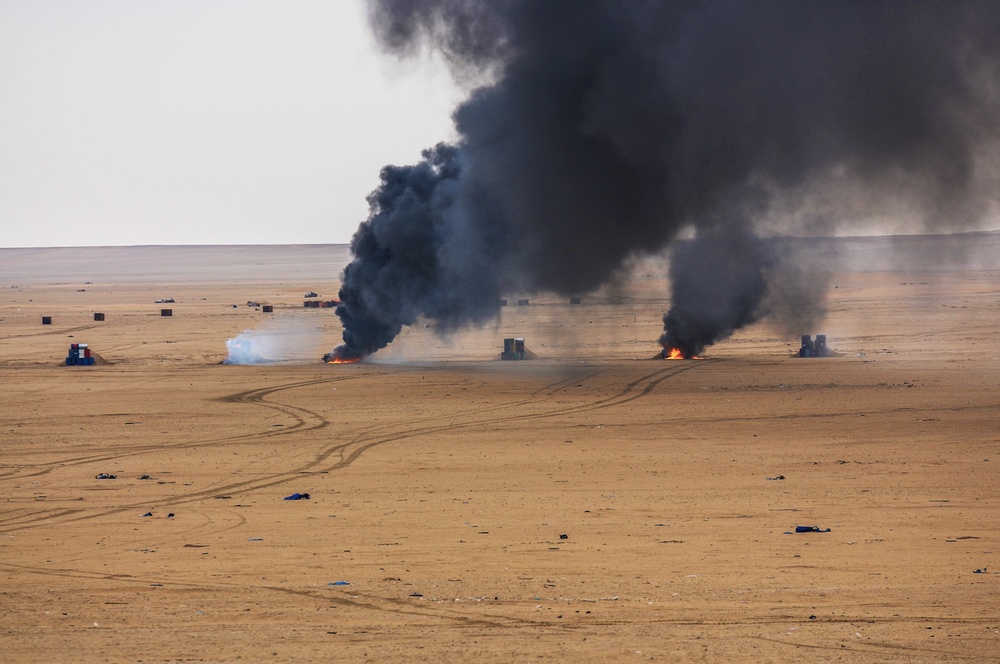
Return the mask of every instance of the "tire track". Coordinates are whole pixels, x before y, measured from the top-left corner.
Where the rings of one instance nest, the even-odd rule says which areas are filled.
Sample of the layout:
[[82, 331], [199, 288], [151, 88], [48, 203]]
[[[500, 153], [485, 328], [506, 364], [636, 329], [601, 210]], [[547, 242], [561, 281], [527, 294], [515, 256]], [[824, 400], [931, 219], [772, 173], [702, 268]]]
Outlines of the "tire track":
[[[23, 479], [45, 475], [56, 469], [132, 457], [165, 450], [188, 449], [227, 443], [239, 443], [251, 440], [264, 439], [322, 428], [330, 424], [326, 418], [312, 411], [287, 404], [276, 404], [266, 401], [265, 397], [276, 392], [319, 384], [356, 379], [360, 376], [335, 376], [246, 391], [217, 399], [222, 402], [243, 403], [274, 409], [293, 419], [295, 423], [286, 427], [245, 434], [206, 438], [174, 444], [167, 447], [161, 444], [153, 444], [133, 446], [123, 450], [72, 457], [34, 466], [35, 472], [19, 473], [18, 469], [0, 473], [0, 479]], [[383, 372], [367, 375], [383, 375]]]
[[[368, 450], [383, 444], [423, 435], [450, 432], [503, 422], [506, 417], [492, 417], [461, 422], [405, 429], [400, 431], [377, 435], [367, 432], [358, 435], [349, 442], [331, 447], [319, 454], [316, 459], [317, 463], [326, 461], [332, 457], [337, 456], [337, 460], [333, 464], [323, 468], [321, 472], [330, 472], [347, 467]], [[665, 380], [695, 368], [694, 363], [683, 366], [663, 367], [626, 384], [618, 393], [590, 404], [562, 407], [539, 413], [519, 413], [518, 421], [548, 418], [594, 411], [624, 404], [646, 396], [657, 386]], [[516, 403], [517, 406], [532, 402], [529, 398]], [[646, 383], [638, 393], [632, 394], [645, 380]], [[510, 404], [499, 407], [506, 411], [510, 409]], [[559, 388], [552, 388], [550, 396]]]
[[[288, 483], [307, 473], [330, 472], [347, 467], [365, 452], [377, 446], [419, 436], [503, 422], [505, 417], [477, 417], [484, 413], [499, 411], [506, 412], [515, 407], [533, 402], [542, 393], [547, 401], [568, 384], [596, 375], [605, 370], [599, 369], [573, 375], [534, 391], [523, 399], [446, 416], [453, 419], [478, 416], [468, 421], [391, 430], [398, 425], [385, 425], [390, 431], [384, 434], [377, 434], [370, 430], [357, 435], [349, 441], [332, 445], [321, 450], [310, 460], [291, 470], [262, 477], [223, 484], [157, 501], [156, 507], [177, 506], [228, 493], [257, 491]], [[301, 423], [285, 430], [225, 437], [173, 446], [169, 449], [183, 449], [314, 430], [329, 426], [329, 420], [318, 413], [301, 407], [264, 401], [264, 397], [280, 392], [336, 381], [359, 378], [353, 375], [302, 381], [241, 392], [219, 398], [225, 402], [248, 403], [277, 410], [288, 415], [290, 410]], [[61, 523], [70, 523], [119, 514], [149, 507], [150, 502], [140, 502], [94, 511], [84, 508], [62, 508], [0, 518], [0, 527], [9, 532]], [[518, 419], [534, 419], [588, 411], [609, 407], [645, 396], [664, 379], [695, 367], [690, 365], [684, 367], [663, 367], [625, 385], [617, 394], [590, 404], [557, 408], [541, 413], [525, 413]], [[116, 454], [111, 454], [76, 461], [82, 463], [132, 456], [152, 449], [163, 450], [161, 445], [153, 445]], [[636, 394], [630, 394], [640, 383], [658, 377]], [[429, 416], [425, 421], [441, 420], [441, 416]], [[331, 465], [320, 467], [332, 458], [337, 458]]]
[[17, 339], [44, 336], [60, 335], [68, 333], [73, 333], [96, 328], [99, 326], [92, 324], [69, 328], [61, 328], [26, 334], [12, 335], [8, 335], [0, 338], [0, 342], [7, 339]]

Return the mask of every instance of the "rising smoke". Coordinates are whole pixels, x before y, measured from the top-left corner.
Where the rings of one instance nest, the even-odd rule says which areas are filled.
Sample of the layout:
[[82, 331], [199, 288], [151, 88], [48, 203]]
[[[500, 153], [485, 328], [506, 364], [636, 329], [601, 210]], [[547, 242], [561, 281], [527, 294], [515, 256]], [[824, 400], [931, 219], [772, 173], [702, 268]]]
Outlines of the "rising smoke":
[[[744, 325], [780, 313], [788, 327], [822, 315], [822, 298], [798, 288], [803, 267], [773, 236], [830, 232], [845, 222], [904, 218], [915, 229], [970, 229], [997, 210], [1000, 99], [1000, 4], [991, 0], [861, 1], [675, 0], [371, 0], [369, 18], [381, 46], [400, 57], [436, 48], [461, 81], [484, 80], [453, 113], [459, 140], [427, 150], [418, 165], [384, 168], [381, 187], [370, 196], [371, 213], [352, 239], [353, 261], [345, 271], [338, 312], [346, 330], [338, 355], [357, 358], [378, 350], [420, 317], [444, 331], [496, 317], [498, 295], [511, 291], [581, 294], [605, 284], [628, 257], [672, 247], [672, 303], [662, 340], [693, 354]], [[675, 242], [693, 231], [694, 241]]]

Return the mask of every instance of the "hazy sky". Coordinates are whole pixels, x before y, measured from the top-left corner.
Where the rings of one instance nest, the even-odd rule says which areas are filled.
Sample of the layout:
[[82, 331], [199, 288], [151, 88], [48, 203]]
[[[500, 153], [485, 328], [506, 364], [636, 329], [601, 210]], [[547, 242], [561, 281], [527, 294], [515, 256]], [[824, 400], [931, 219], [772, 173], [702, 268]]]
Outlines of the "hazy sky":
[[414, 163], [424, 147], [455, 137], [449, 113], [462, 96], [441, 64], [424, 59], [401, 62], [375, 51], [361, 0], [0, 0], [0, 247], [157, 244], [346, 243], [367, 213], [366, 195], [376, 187], [382, 165]]

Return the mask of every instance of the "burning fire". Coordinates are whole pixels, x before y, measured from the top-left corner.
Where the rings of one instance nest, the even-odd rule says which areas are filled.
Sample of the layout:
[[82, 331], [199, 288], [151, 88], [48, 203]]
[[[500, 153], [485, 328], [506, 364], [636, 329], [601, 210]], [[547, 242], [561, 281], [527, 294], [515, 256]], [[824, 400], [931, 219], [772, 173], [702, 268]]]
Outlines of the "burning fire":
[[353, 353], [349, 352], [345, 345], [339, 345], [330, 352], [323, 356], [324, 362], [331, 364], [341, 364], [356, 363], [360, 361], [363, 356], [355, 356]]
[[686, 357], [680, 348], [672, 347], [665, 347], [661, 354], [662, 358], [668, 360], [683, 360], [687, 359], [694, 360], [704, 359], [693, 355], [689, 357]]

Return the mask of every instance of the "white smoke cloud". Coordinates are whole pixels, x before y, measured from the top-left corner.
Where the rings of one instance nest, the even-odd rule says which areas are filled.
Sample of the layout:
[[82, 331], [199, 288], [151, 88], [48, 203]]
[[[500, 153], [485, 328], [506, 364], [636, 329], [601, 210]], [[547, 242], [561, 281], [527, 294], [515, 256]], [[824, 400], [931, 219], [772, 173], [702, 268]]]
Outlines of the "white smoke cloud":
[[223, 364], [256, 364], [276, 362], [314, 362], [322, 353], [322, 330], [313, 323], [305, 320], [284, 319], [279, 321], [268, 322], [260, 328], [243, 331], [237, 336], [226, 341], [228, 354]]

